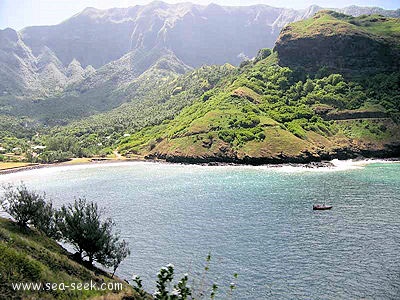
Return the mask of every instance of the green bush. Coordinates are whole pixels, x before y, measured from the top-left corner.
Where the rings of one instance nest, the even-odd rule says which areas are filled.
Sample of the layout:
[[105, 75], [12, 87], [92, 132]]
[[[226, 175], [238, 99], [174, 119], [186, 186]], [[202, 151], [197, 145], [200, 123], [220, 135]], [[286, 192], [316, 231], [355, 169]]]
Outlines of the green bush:
[[292, 121], [285, 124], [288, 130], [296, 136], [302, 139], [306, 138], [306, 133], [299, 123], [296, 121]]
[[222, 140], [228, 143], [232, 143], [235, 139], [235, 135], [233, 131], [231, 130], [223, 130], [218, 132], [218, 137]]
[[40, 154], [39, 155], [38, 157], [33, 160], [36, 162], [45, 163], [49, 163], [62, 162], [67, 161], [74, 156], [73, 153], [69, 152], [64, 152], [60, 150], [56, 151], [46, 151]]
[[259, 50], [255, 59], [255, 62], [257, 62], [266, 58], [272, 54], [272, 50], [268, 48], [264, 48]]
[[25, 185], [22, 184], [16, 187], [10, 185], [5, 188], [5, 192], [2, 201], [2, 205], [7, 213], [9, 213], [17, 222], [20, 226], [25, 227], [32, 224], [34, 227], [48, 236], [56, 239], [59, 237], [59, 233], [55, 219], [55, 211], [51, 202], [47, 201], [44, 194], [40, 194], [34, 191], [30, 191]]

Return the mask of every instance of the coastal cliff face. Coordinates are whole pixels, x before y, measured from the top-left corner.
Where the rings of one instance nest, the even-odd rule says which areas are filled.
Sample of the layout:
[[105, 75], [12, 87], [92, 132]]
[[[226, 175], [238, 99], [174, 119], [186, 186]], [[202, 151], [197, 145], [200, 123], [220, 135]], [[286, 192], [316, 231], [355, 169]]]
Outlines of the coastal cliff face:
[[393, 135], [389, 138], [374, 138], [370, 136], [354, 136], [343, 134], [346, 129], [355, 131], [361, 122], [365, 122], [365, 118], [355, 120], [346, 120], [338, 124], [342, 129], [337, 135], [323, 136], [310, 131], [306, 132], [307, 137], [303, 138], [296, 137], [292, 133], [274, 128], [277, 133], [275, 137], [268, 137], [263, 141], [253, 141], [240, 148], [235, 147], [216, 138], [210, 149], [201, 144], [192, 143], [186, 147], [181, 146], [182, 140], [173, 139], [162, 143], [146, 155], [146, 159], [162, 159], [168, 162], [198, 164], [229, 163], [254, 165], [296, 163], [303, 164], [335, 159], [374, 158], [383, 158], [400, 157], [400, 136], [396, 132], [400, 127], [391, 121], [377, 119], [369, 123], [378, 126], [388, 126], [384, 135]]
[[278, 52], [280, 65], [303, 69], [309, 72], [316, 72], [323, 68], [331, 72], [336, 72], [349, 75], [359, 75], [374, 74], [382, 72], [393, 72], [400, 69], [400, 35], [398, 31], [400, 27], [399, 19], [388, 18], [379, 15], [365, 16], [356, 18], [330, 11], [321, 11], [309, 20], [292, 23], [283, 28], [274, 49]]

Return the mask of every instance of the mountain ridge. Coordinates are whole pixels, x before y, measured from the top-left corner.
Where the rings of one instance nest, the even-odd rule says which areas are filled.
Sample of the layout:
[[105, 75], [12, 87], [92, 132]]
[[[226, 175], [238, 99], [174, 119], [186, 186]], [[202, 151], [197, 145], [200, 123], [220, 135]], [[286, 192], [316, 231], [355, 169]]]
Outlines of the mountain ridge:
[[[54, 46], [55, 51], [65, 66], [74, 58], [78, 59], [83, 66], [91, 65], [96, 68], [110, 61], [121, 57], [132, 49], [139, 47], [152, 48], [166, 38], [172, 38], [164, 31], [183, 21], [186, 26], [192, 18], [204, 18], [209, 20], [216, 15], [220, 18], [224, 18], [222, 25], [226, 22], [231, 23], [230, 18], [234, 18], [236, 22], [241, 22], [243, 12], [249, 16], [244, 20], [248, 27], [259, 18], [263, 20], [264, 28], [268, 28], [277, 34], [273, 39], [263, 41], [263, 45], [259, 44], [248, 50], [236, 51], [236, 56], [242, 52], [252, 58], [261, 47], [272, 47], [281, 28], [288, 23], [309, 17], [323, 8], [315, 5], [300, 10], [280, 8], [265, 5], [239, 6], [223, 6], [212, 4], [206, 6], [189, 3], [168, 4], [161, 1], [155, 1], [145, 5], [138, 5], [126, 8], [115, 8], [102, 10], [93, 8], [88, 8], [57, 25], [26, 27], [20, 31], [23, 40], [32, 50], [36, 55], [46, 42]], [[95, 24], [112, 26], [112, 34], [103, 43], [113, 44], [112, 55], [107, 59], [108, 55], [106, 52], [100, 57], [89, 60], [78, 55], [66, 56], [65, 52], [72, 52], [60, 49], [68, 49], [72, 46], [64, 41], [74, 41], [73, 36], [68, 37], [69, 32], [77, 33], [75, 29], [63, 33], [63, 27], [68, 25], [91, 26]], [[371, 11], [400, 17], [400, 11], [390, 11], [377, 8], [370, 8], [351, 6], [346, 8], [335, 10], [346, 13], [350, 11], [355, 15]], [[224, 61], [213, 61], [209, 58], [197, 61], [187, 61], [183, 58], [184, 62], [192, 67], [196, 67], [203, 64], [222, 64], [226, 62], [237, 64], [241, 61], [235, 58], [229, 52]], [[155, 33], [144, 31], [150, 27], [157, 29]], [[86, 34], [86, 42], [91, 36], [84, 32], [89, 28], [85, 28], [80, 34]], [[107, 35], [108, 31], [104, 28], [97, 34]], [[42, 42], [35, 40], [35, 35], [41, 35]], [[50, 38], [64, 37], [54, 42]], [[100, 52], [108, 50], [97, 47]], [[124, 37], [118, 40], [117, 36]], [[174, 52], [178, 49], [171, 48]], [[175, 35], [175, 31], [169, 34]]]
[[[5, 47], [3, 43], [0, 61], [3, 71], [0, 71], [0, 96], [12, 96], [34, 98], [47, 98], [59, 95], [92, 75], [95, 70], [113, 62], [117, 62], [132, 51], [156, 51], [162, 49], [172, 51], [183, 64], [189, 67], [229, 63], [237, 65], [244, 59], [254, 57], [259, 49], [273, 46], [281, 29], [288, 23], [308, 18], [323, 8], [315, 5], [300, 10], [270, 7], [266, 5], [239, 6], [201, 5], [189, 3], [168, 4], [160, 1], [156, 1], [146, 5], [138, 5], [126, 8], [115, 8], [103, 10], [94, 8], [88, 8], [57, 25], [27, 27], [17, 32], [12, 29], [0, 30], [0, 39], [7, 39], [14, 47]], [[374, 8], [350, 6], [337, 11], [350, 11], [355, 15], [371, 11], [400, 17], [400, 10], [390, 11]], [[68, 66], [74, 61], [78, 61], [84, 71], [76, 67], [73, 78], [69, 78]]]

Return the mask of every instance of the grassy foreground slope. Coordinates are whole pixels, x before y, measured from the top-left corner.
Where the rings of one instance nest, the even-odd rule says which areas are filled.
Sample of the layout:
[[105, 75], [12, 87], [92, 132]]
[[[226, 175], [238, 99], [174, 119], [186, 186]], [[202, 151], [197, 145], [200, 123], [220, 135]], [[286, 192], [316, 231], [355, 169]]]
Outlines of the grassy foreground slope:
[[[187, 107], [174, 119], [165, 121], [160, 125], [148, 127], [121, 141], [118, 149], [124, 154], [140, 154], [152, 158], [161, 158], [177, 162], [209, 162], [213, 161], [257, 164], [266, 163], [318, 161], [324, 159], [354, 157], [358, 155], [384, 157], [399, 155], [400, 136], [399, 125], [400, 100], [399, 91], [400, 73], [387, 68], [383, 74], [380, 69], [372, 69], [370, 65], [365, 66], [352, 64], [359, 71], [357, 76], [351, 76], [350, 68], [343, 68], [335, 61], [330, 62], [332, 67], [321, 65], [318, 71], [299, 69], [295, 66], [287, 67], [281, 66], [288, 53], [277, 47], [275, 52], [266, 59], [243, 66], [240, 74], [232, 76], [222, 84], [206, 92], [193, 104]], [[319, 34], [322, 40], [328, 38], [330, 32], [337, 30], [338, 23], [349, 23], [344, 21], [344, 15], [330, 12], [321, 12], [316, 15], [318, 21], [306, 20], [284, 30], [282, 36], [292, 36], [292, 40], [299, 40], [318, 29], [320, 25], [320, 18], [325, 20]], [[382, 32], [382, 39], [389, 37], [391, 43], [397, 48], [399, 29], [395, 19], [389, 19], [387, 28], [380, 23], [375, 27], [375, 21], [367, 26], [362, 24], [364, 17], [354, 18], [349, 17], [354, 23], [361, 22], [361, 25], [348, 25], [354, 26], [372, 41]], [[336, 48], [331, 44], [328, 53], [333, 57], [339, 57], [340, 53], [335, 54]], [[396, 55], [386, 51], [385, 57], [391, 60]], [[349, 38], [344, 30], [341, 37], [345, 40]], [[314, 47], [312, 44], [300, 44], [305, 47]], [[318, 56], [314, 56], [313, 62], [318, 61]], [[358, 39], [352, 40], [357, 47]], [[343, 73], [331, 74], [335, 70]], [[303, 28], [303, 33], [299, 33], [299, 28]], [[291, 48], [291, 52], [296, 52], [296, 48]], [[376, 57], [378, 63], [383, 58]]]
[[[0, 217], [0, 299], [124, 299], [139, 299], [131, 287], [123, 281], [116, 278], [112, 279], [105, 273], [99, 269], [91, 270], [72, 260], [69, 253], [54, 241], [40, 234], [34, 230], [26, 229], [22, 229], [13, 222]], [[70, 289], [45, 291], [15, 291], [12, 287], [11, 283], [27, 283], [31, 282], [36, 283], [63, 283], [66, 285], [73, 283], [86, 283], [91, 281], [95, 282], [99, 288], [102, 283], [110, 284], [121, 283], [123, 288], [122, 290], [95, 291], [75, 290]]]

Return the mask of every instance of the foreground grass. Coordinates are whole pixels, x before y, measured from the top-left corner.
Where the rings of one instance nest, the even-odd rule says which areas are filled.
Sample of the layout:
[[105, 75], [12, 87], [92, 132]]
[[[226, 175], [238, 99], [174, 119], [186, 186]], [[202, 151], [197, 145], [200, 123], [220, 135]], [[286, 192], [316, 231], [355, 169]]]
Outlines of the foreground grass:
[[[111, 279], [108, 274], [99, 269], [89, 269], [82, 265], [72, 260], [69, 253], [57, 243], [53, 240], [46, 237], [34, 230], [28, 228], [22, 229], [13, 222], [4, 218], [0, 218], [0, 299], [118, 299], [140, 299], [129, 285], [117, 278]], [[63, 283], [66, 285], [73, 283], [85, 283], [90, 282], [96, 282], [98, 286], [102, 283], [121, 283], [123, 288], [120, 290], [115, 289], [104, 291], [93, 290], [85, 291], [81, 291], [68, 289], [62, 290], [38, 291], [15, 291], [12, 287], [11, 283], [17, 283], [21, 282], [26, 283], [32, 282], [37, 283]]]

